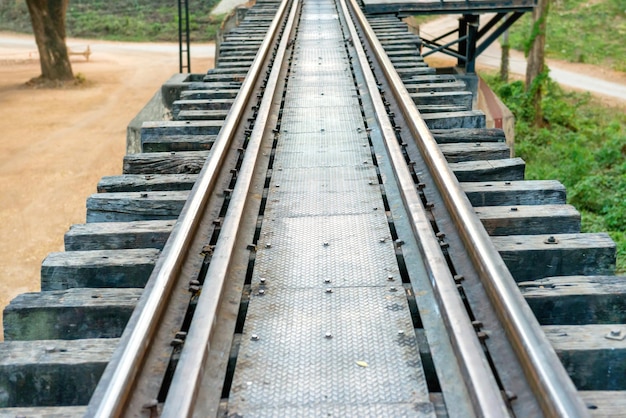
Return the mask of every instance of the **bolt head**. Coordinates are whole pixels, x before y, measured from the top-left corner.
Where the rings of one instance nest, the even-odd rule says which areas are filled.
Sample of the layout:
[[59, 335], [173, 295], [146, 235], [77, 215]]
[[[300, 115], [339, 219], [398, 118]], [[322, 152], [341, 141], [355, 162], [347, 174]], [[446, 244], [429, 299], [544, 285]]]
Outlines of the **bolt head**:
[[257, 341], [261, 338], [256, 334], [252, 334], [251, 336], [251, 340], [253, 341]]

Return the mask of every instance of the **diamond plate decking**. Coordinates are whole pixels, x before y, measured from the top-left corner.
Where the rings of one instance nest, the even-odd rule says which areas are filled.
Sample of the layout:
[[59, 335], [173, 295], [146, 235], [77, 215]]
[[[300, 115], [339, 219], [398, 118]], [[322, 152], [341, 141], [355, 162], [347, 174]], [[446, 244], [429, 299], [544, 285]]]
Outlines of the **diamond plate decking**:
[[235, 416], [415, 416], [434, 417], [434, 408], [430, 402], [410, 313], [403, 289], [377, 176], [337, 15], [331, 0], [305, 2], [281, 123], [281, 129], [252, 279], [252, 291], [229, 402], [229, 412]]

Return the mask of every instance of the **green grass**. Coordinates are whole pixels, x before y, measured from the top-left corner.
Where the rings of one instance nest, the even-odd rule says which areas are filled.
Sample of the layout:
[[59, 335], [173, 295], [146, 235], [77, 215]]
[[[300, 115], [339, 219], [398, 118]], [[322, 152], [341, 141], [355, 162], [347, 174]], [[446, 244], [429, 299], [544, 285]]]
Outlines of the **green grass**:
[[533, 107], [521, 81], [503, 83], [494, 76], [485, 76], [486, 80], [516, 116], [516, 154], [526, 161], [526, 179], [559, 179], [567, 188], [569, 202], [581, 212], [583, 232], [608, 232], [617, 245], [618, 256], [617, 269], [619, 274], [626, 274], [626, 114], [623, 109], [606, 107], [593, 100], [590, 95], [563, 91], [555, 82], [548, 79], [546, 93], [542, 103], [545, 126], [538, 128], [532, 127]]
[[[125, 2], [111, 2], [100, 0], [71, 0], [66, 17], [67, 36], [74, 37], [127, 41], [178, 41], [178, 15], [177, 2], [166, 0], [136, 0]], [[224, 16], [211, 16], [210, 11], [220, 0], [211, 0], [204, 2], [190, 2], [190, 37], [192, 41], [213, 41]], [[32, 31], [25, 0], [0, 0], [0, 30], [4, 30], [31, 33]]]
[[[551, 2], [547, 23], [546, 46], [547, 57], [574, 62], [578, 62], [604, 66], [617, 71], [626, 71], [626, 3], [622, 0], [604, 0], [597, 2], [586, 0], [560, 0]], [[528, 13], [510, 29], [510, 44], [515, 49], [524, 51], [530, 35], [532, 24], [530, 13]]]

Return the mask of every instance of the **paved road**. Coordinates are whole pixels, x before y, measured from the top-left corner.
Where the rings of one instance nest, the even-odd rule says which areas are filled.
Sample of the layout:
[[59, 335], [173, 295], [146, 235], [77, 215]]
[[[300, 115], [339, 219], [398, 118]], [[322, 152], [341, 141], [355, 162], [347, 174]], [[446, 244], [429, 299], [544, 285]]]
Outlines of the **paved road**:
[[[621, 100], [626, 102], [626, 85], [599, 78], [570, 71], [558, 67], [558, 62], [550, 60], [548, 63], [551, 78], [562, 85]], [[421, 33], [432, 39], [437, 35], [443, 34], [458, 27], [458, 16], [454, 15], [447, 15], [443, 17], [427, 23], [420, 26]], [[477, 60], [477, 65], [493, 68], [500, 68], [501, 51], [498, 43], [496, 42], [489, 47]], [[526, 61], [521, 53], [515, 51], [511, 51], [510, 66], [510, 72], [516, 74], [525, 75], [526, 65]], [[489, 19], [488, 15], [481, 15], [481, 23], [486, 23]]]

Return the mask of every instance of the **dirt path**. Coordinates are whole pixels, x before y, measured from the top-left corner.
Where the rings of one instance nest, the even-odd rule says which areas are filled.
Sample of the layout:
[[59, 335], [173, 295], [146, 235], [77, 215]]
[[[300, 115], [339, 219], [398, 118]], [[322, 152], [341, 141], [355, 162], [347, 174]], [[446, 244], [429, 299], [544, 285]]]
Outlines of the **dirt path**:
[[[72, 56], [73, 71], [84, 75], [88, 81], [88, 87], [55, 90], [26, 88], [23, 83], [40, 74], [35, 45], [31, 37], [0, 33], [0, 112], [3, 122], [0, 128], [0, 267], [0, 310], [18, 293], [38, 290], [41, 260], [50, 252], [63, 250], [63, 235], [71, 224], [85, 222], [85, 202], [102, 176], [121, 174], [122, 160], [125, 150], [126, 126], [155, 92], [178, 68], [178, 44], [141, 44], [78, 40], [69, 40], [68, 45], [77, 51], [89, 44], [92, 54], [88, 63], [83, 56]], [[194, 45], [191, 52], [193, 72], [203, 72], [213, 66], [214, 45]]]

